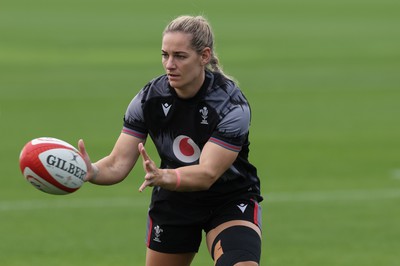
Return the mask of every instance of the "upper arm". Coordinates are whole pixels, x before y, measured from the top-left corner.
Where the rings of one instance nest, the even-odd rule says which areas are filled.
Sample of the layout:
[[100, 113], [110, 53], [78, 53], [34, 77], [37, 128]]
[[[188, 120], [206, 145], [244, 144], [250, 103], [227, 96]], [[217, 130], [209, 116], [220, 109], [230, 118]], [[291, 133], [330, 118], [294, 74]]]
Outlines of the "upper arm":
[[248, 131], [249, 131], [251, 115], [249, 105], [242, 98], [241, 104], [231, 105], [229, 111], [219, 123], [215, 131], [209, 140], [203, 148], [200, 160], [201, 165], [207, 165], [207, 168], [210, 172], [215, 180], [221, 176], [224, 172], [228, 170], [235, 161], [239, 153], [247, 142]]
[[215, 182], [234, 162], [238, 156], [238, 152], [231, 150], [209, 141], [207, 142], [202, 151], [199, 162], [200, 166], [204, 167], [206, 170], [213, 180], [211, 181]]

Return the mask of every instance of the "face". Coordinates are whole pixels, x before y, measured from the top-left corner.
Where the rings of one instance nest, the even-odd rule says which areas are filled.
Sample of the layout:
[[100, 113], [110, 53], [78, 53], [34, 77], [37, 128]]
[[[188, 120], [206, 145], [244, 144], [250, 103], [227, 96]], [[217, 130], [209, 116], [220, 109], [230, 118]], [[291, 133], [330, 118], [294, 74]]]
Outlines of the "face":
[[200, 88], [204, 80], [204, 72], [206, 64], [209, 62], [210, 56], [210, 49], [206, 47], [200, 55], [190, 46], [191, 35], [189, 34], [178, 32], [169, 32], [164, 35], [162, 41], [162, 63], [168, 77], [170, 85], [174, 88], [180, 97], [187, 98], [194, 96]]

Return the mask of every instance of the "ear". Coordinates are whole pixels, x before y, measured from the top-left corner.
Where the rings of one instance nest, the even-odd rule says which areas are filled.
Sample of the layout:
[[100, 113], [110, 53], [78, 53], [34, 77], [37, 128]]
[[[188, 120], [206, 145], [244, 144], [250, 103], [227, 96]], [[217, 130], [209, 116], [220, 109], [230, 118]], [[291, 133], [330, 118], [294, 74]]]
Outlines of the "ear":
[[211, 58], [211, 49], [209, 47], [205, 47], [201, 53], [201, 61], [202, 65], [206, 65], [210, 62]]

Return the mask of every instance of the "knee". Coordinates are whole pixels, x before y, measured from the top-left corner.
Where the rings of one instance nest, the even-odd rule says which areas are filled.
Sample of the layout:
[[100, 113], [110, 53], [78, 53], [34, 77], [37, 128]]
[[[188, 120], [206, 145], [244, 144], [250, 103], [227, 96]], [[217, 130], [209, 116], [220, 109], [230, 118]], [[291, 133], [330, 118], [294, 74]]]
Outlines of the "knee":
[[252, 228], [245, 226], [232, 226], [222, 231], [215, 239], [212, 245], [211, 252], [216, 266], [230, 266], [234, 265], [239, 266], [249, 266], [258, 265], [261, 257], [261, 240], [259, 235]]

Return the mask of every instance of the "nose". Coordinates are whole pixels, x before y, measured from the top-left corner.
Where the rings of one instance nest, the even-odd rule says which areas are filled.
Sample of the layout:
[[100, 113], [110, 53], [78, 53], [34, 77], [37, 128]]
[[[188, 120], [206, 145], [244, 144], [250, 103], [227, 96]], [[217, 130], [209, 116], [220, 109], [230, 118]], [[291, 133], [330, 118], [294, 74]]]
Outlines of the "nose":
[[176, 66], [174, 62], [174, 60], [172, 56], [167, 59], [166, 60], [165, 65], [166, 69], [174, 69]]

